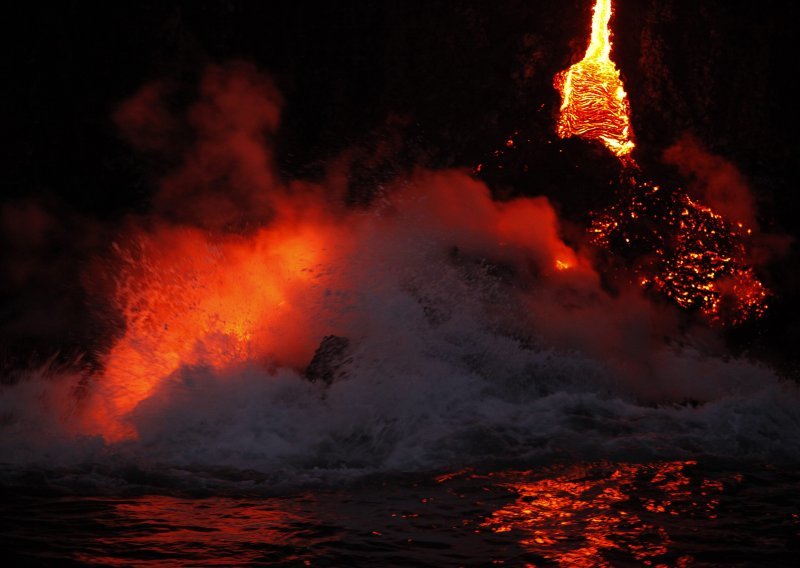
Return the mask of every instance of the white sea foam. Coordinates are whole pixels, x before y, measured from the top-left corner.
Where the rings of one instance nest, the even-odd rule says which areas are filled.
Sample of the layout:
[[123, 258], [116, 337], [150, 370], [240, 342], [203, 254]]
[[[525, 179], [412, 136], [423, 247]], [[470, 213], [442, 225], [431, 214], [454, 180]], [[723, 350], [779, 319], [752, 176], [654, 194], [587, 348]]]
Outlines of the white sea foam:
[[[391, 209], [389, 217], [358, 223], [356, 246], [334, 264], [317, 268], [314, 288], [298, 298], [313, 327], [349, 337], [351, 350], [339, 376], [329, 387], [307, 381], [299, 370], [260, 355], [223, 369], [185, 365], [161, 382], [124, 420], [134, 425], [139, 439], [113, 443], [81, 434], [86, 407], [103, 398], [103, 376], [38, 370], [0, 390], [0, 462], [22, 466], [64, 467], [90, 463], [101, 468], [145, 468], [185, 472], [213, 468], [255, 471], [289, 480], [351, 473], [424, 471], [498, 460], [520, 463], [556, 459], [651, 459], [708, 456], [800, 461], [800, 389], [761, 364], [729, 357], [706, 331], [676, 324], [676, 311], [653, 303], [636, 290], [608, 294], [590, 268], [547, 273], [547, 263], [563, 248], [544, 228], [504, 233], [514, 246], [495, 238], [492, 226], [520, 221], [506, 205], [493, 204], [484, 185], [453, 173], [416, 181], [418, 191]], [[532, 224], [553, 222], [546, 202], [523, 202]], [[446, 208], [449, 222], [438, 222]]]
[[[367, 308], [368, 332], [352, 338], [351, 359], [340, 378], [328, 387], [307, 382], [295, 368], [268, 368], [261, 362], [247, 361], [221, 372], [207, 367], [183, 367], [167, 379], [129, 417], [139, 433], [139, 440], [108, 444], [96, 437], [71, 436], [69, 424], [80, 417], [81, 402], [74, 389], [78, 376], [37, 372], [2, 391], [0, 461], [22, 465], [64, 466], [90, 462], [156, 468], [222, 467], [302, 476], [329, 472], [424, 471], [496, 460], [579, 459], [651, 459], [705, 456], [798, 460], [800, 456], [800, 389], [754, 362], [703, 355], [697, 350], [660, 344], [642, 356], [648, 363], [626, 372], [620, 362], [550, 344], [542, 337], [520, 338], [514, 325], [502, 327], [510, 319], [509, 306], [487, 308], [487, 286], [497, 285], [490, 276], [465, 281], [463, 272], [444, 263], [411, 286], [382, 284], [363, 291], [360, 304]], [[420, 298], [433, 298], [441, 315], [433, 317]]]

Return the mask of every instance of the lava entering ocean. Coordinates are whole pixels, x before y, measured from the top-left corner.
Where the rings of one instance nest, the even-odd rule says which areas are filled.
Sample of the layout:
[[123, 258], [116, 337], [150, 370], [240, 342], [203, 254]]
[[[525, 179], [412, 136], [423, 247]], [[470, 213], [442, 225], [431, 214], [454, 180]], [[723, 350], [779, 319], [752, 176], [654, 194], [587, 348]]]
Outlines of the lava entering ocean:
[[594, 244], [631, 262], [636, 281], [645, 288], [651, 288], [670, 298], [682, 308], [697, 310], [713, 323], [735, 325], [762, 315], [767, 308], [768, 291], [759, 279], [749, 261], [748, 248], [755, 227], [738, 220], [729, 220], [691, 197], [682, 189], [665, 189], [649, 181], [638, 182], [641, 171], [631, 155], [634, 146], [630, 125], [630, 105], [617, 68], [612, 60], [609, 24], [612, 13], [612, 0], [595, 0], [590, 43], [584, 59], [555, 76], [554, 84], [563, 97], [556, 132], [561, 137], [575, 136], [601, 142], [619, 158], [624, 168], [622, 187], [614, 204], [595, 214], [590, 231]]
[[[186, 115], [187, 126], [196, 132], [197, 143], [187, 151], [182, 164], [162, 181], [158, 215], [132, 222], [114, 249], [111, 262], [115, 275], [113, 304], [124, 320], [124, 331], [102, 358], [103, 374], [94, 378], [83, 430], [113, 441], [137, 437], [131, 418], [144, 401], [163, 394], [184, 368], [204, 368], [219, 372], [254, 362], [265, 369], [290, 368], [302, 373], [323, 339], [330, 336], [357, 338], [365, 332], [364, 303], [392, 278], [421, 262], [453, 262], [469, 265], [484, 259], [514, 267], [516, 279], [535, 274], [538, 278], [598, 280], [586, 260], [561, 240], [555, 212], [545, 198], [522, 198], [503, 203], [493, 202], [485, 185], [460, 172], [436, 174], [421, 171], [404, 181], [399, 180], [379, 206], [364, 210], [347, 207], [336, 170], [321, 183], [297, 180], [285, 182], [276, 174], [268, 139], [277, 128], [280, 100], [270, 82], [249, 66], [211, 67], [201, 85], [200, 98]], [[166, 120], [154, 87], [149, 85], [120, 109], [117, 119], [134, 143], [162, 139], [175, 120]], [[236, 202], [248, 205], [241, 211], [249, 224], [235, 223]], [[428, 317], [438, 321], [444, 316], [432, 314], [439, 308], [426, 306]]]
[[[19, 61], [29, 74], [6, 73], [13, 89], [40, 95], [18, 105], [27, 134], [7, 130], [27, 173], [5, 179], [27, 193], [0, 198], [0, 240], [11, 258], [1, 262], [0, 297], [0, 493], [0, 546], [9, 565], [218, 565], [595, 566], [794, 565], [800, 531], [800, 391], [791, 344], [800, 328], [791, 308], [800, 304], [797, 278], [775, 279], [785, 297], [768, 320], [730, 332], [719, 329], [763, 314], [768, 294], [757, 273], [776, 244], [760, 233], [751, 190], [734, 166], [686, 136], [662, 154], [664, 176], [685, 180], [685, 190], [646, 176], [654, 140], [699, 116], [682, 108], [652, 132], [648, 119], [673, 105], [630, 114], [664, 85], [702, 110], [761, 104], [771, 71], [759, 83], [746, 76], [720, 101], [718, 84], [686, 85], [720, 61], [698, 55], [678, 72], [652, 61], [688, 59], [697, 38], [671, 2], [650, 2], [627, 21], [642, 24], [643, 58], [611, 60], [610, 1], [596, 3], [591, 44], [584, 60], [560, 75], [565, 99], [559, 131], [588, 139], [561, 141], [554, 131], [557, 95], [550, 79], [559, 70], [565, 2], [450, 5], [399, 2], [333, 3], [319, 11], [299, 2], [145, 4], [146, 17], [125, 7], [108, 21], [80, 14], [73, 27], [62, 20], [77, 4], [32, 19]], [[505, 171], [470, 167], [494, 138], [502, 140]], [[699, 16], [690, 28], [701, 33], [740, 32]], [[777, 189], [755, 155], [745, 169]], [[151, 72], [163, 78], [133, 91], [130, 78]], [[204, 61], [232, 53], [252, 58], [253, 63]], [[638, 64], [662, 79], [630, 81]], [[23, 360], [35, 348], [43, 358], [62, 348], [47, 364]], [[755, 58], [737, 59], [743, 72], [758, 71]], [[698, 135], [727, 133], [712, 119]], [[760, 123], [730, 125], [748, 138]], [[64, 167], [79, 157], [85, 167]]]
[[[508, 400], [543, 400], [567, 391], [560, 401], [541, 402], [548, 414], [586, 393], [613, 392], [649, 403], [713, 400], [726, 392], [724, 375], [736, 371], [703, 372], [704, 381], [688, 376], [681, 358], [662, 339], [683, 334], [676, 309], [650, 300], [641, 287], [656, 289], [682, 308], [698, 309], [710, 320], [738, 322], [761, 313], [767, 293], [747, 263], [748, 218], [739, 229], [688, 193], [638, 181], [623, 86], [585, 98], [598, 58], [607, 62], [617, 83], [620, 75], [610, 58], [608, 23], [610, 3], [598, 2], [587, 63], [563, 75], [570, 88], [565, 113], [592, 109], [592, 115], [566, 121], [586, 128], [578, 135], [605, 142], [623, 163], [623, 184], [617, 203], [596, 215], [589, 231], [594, 245], [630, 262], [637, 277], [611, 291], [592, 263], [593, 253], [564, 239], [556, 211], [545, 196], [495, 200], [488, 185], [463, 171], [410, 170], [383, 184], [372, 202], [347, 205], [347, 159], [329, 161], [329, 169], [313, 179], [289, 179], [279, 171], [274, 154], [283, 101], [273, 83], [249, 64], [212, 65], [200, 80], [198, 97], [182, 114], [170, 94], [168, 84], [148, 85], [118, 109], [115, 121], [136, 150], [167, 156], [150, 212], [127, 218], [105, 260], [87, 266], [86, 282], [113, 281], [95, 300], [120, 321], [92, 371], [81, 377], [72, 399], [22, 390], [46, 409], [32, 418], [33, 430], [59, 417], [58, 435], [97, 440], [109, 448], [123, 441], [169, 461], [183, 435], [190, 440], [187, 462], [201, 452], [211, 464], [256, 454], [269, 463], [296, 456], [295, 445], [328, 464], [326, 451], [360, 440], [357, 430], [379, 425], [389, 433], [375, 443], [406, 442], [399, 463], [414, 461], [420, 437], [430, 442], [426, 456], [446, 456], [438, 443], [447, 436], [468, 436], [485, 392], [494, 392], [514, 425], [521, 419]], [[343, 362], [316, 364], [336, 379], [326, 392], [309, 370], [331, 344]], [[602, 134], [611, 126], [623, 126], [620, 135]], [[231, 459], [230, 441], [243, 450]], [[0, 410], [1, 415], [17, 416], [18, 409]], [[351, 413], [358, 417], [359, 428], [349, 425]], [[607, 118], [622, 109], [624, 121]], [[275, 444], [261, 450], [264, 436]], [[393, 431], [407, 426], [414, 434]], [[701, 367], [690, 355], [692, 370]], [[525, 438], [532, 449], [540, 442]]]

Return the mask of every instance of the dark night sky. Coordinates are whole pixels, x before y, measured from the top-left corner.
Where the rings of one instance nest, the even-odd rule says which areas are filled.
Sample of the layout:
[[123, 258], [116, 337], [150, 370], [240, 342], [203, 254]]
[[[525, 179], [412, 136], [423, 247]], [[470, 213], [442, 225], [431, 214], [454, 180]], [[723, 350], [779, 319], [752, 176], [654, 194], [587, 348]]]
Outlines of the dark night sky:
[[[109, 223], [133, 211], [146, 212], [156, 178], [166, 165], [136, 154], [121, 138], [111, 118], [116, 107], [147, 81], [166, 80], [189, 92], [207, 64], [243, 58], [272, 75], [287, 100], [277, 146], [279, 165], [285, 176], [318, 176], [325, 161], [351, 148], [368, 154], [382, 139], [400, 140], [386, 159], [354, 171], [350, 189], [357, 202], [374, 181], [414, 165], [471, 167], [484, 160], [515, 129], [534, 142], [489, 180], [498, 194], [546, 193], [569, 218], [579, 220], [606, 198], [596, 187], [607, 187], [617, 168], [612, 158], [580, 141], [556, 142], [552, 127], [559, 97], [552, 87], [552, 75], [583, 53], [591, 7], [590, 0], [339, 2], [253, 2], [233, 1], [108, 3], [92, 8], [70, 3], [33, 6], [7, 26], [13, 27], [4, 73], [11, 101], [6, 107], [7, 162], [3, 187], [4, 249], [0, 335], [7, 351], [85, 345], [98, 330], [96, 318], [85, 314], [79, 267], [114, 235]], [[641, 162], [652, 171], [672, 175], [659, 161], [660, 153], [686, 131], [692, 131], [708, 148], [735, 163], [749, 179], [758, 199], [763, 227], [799, 237], [800, 226], [795, 222], [798, 154], [791, 72], [796, 68], [790, 2], [771, 0], [753, 2], [665, 0], [616, 0], [615, 53], [630, 97]], [[744, 332], [744, 341], [787, 352], [800, 335], [796, 252], [774, 264], [766, 276], [778, 293], [771, 316]], [[21, 243], [8, 226], [24, 203], [34, 203], [54, 220], [41, 243]], [[14, 278], [20, 263], [32, 257], [49, 269], [32, 269]]]

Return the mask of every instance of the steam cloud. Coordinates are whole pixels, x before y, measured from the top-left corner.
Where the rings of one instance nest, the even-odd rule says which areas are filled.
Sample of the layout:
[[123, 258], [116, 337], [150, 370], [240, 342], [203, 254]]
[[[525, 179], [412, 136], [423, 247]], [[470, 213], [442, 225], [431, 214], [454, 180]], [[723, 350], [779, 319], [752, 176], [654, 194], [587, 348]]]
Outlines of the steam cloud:
[[787, 255], [792, 239], [786, 235], [763, 232], [760, 228], [757, 205], [753, 190], [745, 177], [736, 166], [724, 158], [709, 151], [696, 137], [687, 133], [665, 151], [663, 157], [664, 161], [677, 167], [680, 173], [690, 181], [688, 189], [693, 195], [732, 223], [753, 231], [753, 241], [750, 252], [754, 264], [762, 266], [775, 259]]
[[664, 162], [677, 166], [680, 172], [691, 180], [689, 189], [706, 204], [730, 221], [736, 223], [741, 223], [747, 227], [757, 229], [755, 200], [749, 186], [743, 176], [735, 166], [723, 158], [711, 153], [692, 135], [686, 134], [664, 152]]
[[[493, 454], [481, 441], [497, 436], [496, 452], [525, 456], [558, 451], [643, 451], [666, 455], [699, 452], [793, 452], [800, 443], [798, 425], [788, 426], [765, 446], [763, 430], [737, 433], [751, 445], [741, 449], [723, 428], [739, 412], [759, 423], [763, 409], [757, 401], [781, 401], [774, 421], [784, 427], [798, 394], [760, 366], [708, 356], [722, 347], [709, 332], [686, 326], [673, 308], [652, 304], [635, 286], [614, 296], [606, 291], [587, 254], [563, 242], [555, 210], [545, 197], [494, 201], [487, 186], [464, 171], [418, 171], [390, 183], [368, 209], [347, 208], [339, 171], [320, 181], [282, 179], [272, 158], [283, 99], [270, 81], [249, 64], [210, 67], [200, 84], [198, 98], [183, 115], [170, 111], [168, 85], [150, 84], [120, 107], [114, 118], [136, 150], [163, 155], [177, 164], [160, 182], [151, 215], [130, 219], [115, 242], [112, 301], [125, 321], [124, 329], [101, 358], [102, 370], [91, 374], [38, 372], [4, 391], [2, 414], [9, 417], [1, 459], [15, 462], [100, 460], [109, 454], [153, 462], [232, 464], [241, 467], [441, 467], [465, 452], [479, 459]], [[752, 200], [734, 170], [702, 152], [695, 142], [684, 141], [668, 152], [668, 158], [701, 181], [706, 201], [747, 222], [753, 221]], [[330, 334], [349, 338], [352, 346], [344, 376], [326, 391], [300, 377], [321, 341]], [[171, 154], [189, 132], [191, 141], [178, 158]], [[90, 264], [86, 281], [103, 279]], [[701, 408], [674, 406], [690, 399]], [[647, 441], [662, 437], [659, 449]], [[695, 348], [680, 347], [694, 338]]]

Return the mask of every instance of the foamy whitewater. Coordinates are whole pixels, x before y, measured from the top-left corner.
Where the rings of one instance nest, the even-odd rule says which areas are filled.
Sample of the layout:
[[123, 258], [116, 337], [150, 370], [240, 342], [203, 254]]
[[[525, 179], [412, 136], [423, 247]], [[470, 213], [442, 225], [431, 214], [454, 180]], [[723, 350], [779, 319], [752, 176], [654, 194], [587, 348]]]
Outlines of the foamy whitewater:
[[[176, 171], [162, 181], [152, 216], [121, 229], [116, 265], [117, 294], [110, 300], [127, 323], [95, 372], [43, 368], [4, 379], [0, 392], [0, 462], [7, 482], [43, 484], [33, 471], [47, 471], [47, 483], [83, 490], [116, 490], [131, 484], [262, 489], [355, 478], [374, 473], [439, 471], [468, 465], [499, 464], [512, 467], [555, 461], [685, 459], [699, 457], [797, 463], [800, 458], [800, 387], [758, 363], [730, 357], [711, 331], [636, 287], [611, 292], [592, 266], [591, 253], [563, 241], [555, 210], [544, 197], [495, 202], [488, 187], [464, 171], [416, 172], [377, 190], [369, 208], [344, 207], [342, 173], [335, 170], [322, 182], [284, 181], [275, 171], [269, 138], [279, 124], [280, 98], [271, 83], [246, 65], [210, 69], [185, 120], [197, 139]], [[157, 151], [164, 139], [158, 87], [147, 87], [120, 110], [117, 119], [137, 147]], [[330, 334], [348, 339], [349, 347], [330, 386], [303, 376], [319, 343]], [[250, 233], [234, 234], [227, 227], [243, 220]]]
[[[108, 443], [99, 436], [69, 435], [69, 423], [79, 418], [85, 397], [75, 394], [80, 375], [40, 370], [2, 389], [0, 456], [9, 478], [31, 468], [74, 468], [61, 473], [60, 483], [95, 488], [130, 483], [130, 468], [150, 474], [135, 482], [213, 487], [230, 483], [251, 489], [362, 476], [368, 473], [426, 471], [495, 462], [518, 464], [556, 460], [643, 460], [709, 457], [797, 462], [800, 454], [800, 389], [763, 366], [747, 361], [705, 355], [697, 348], [675, 344], [640, 345], [636, 363], [557, 345], [551, 338], [552, 323], [521, 313], [520, 295], [548, 303], [547, 317], [564, 317], [601, 331], [585, 314], [612, 312], [633, 301], [584, 296], [570, 286], [532, 288], [523, 292], [478, 264], [455, 266], [440, 242], [414, 248], [401, 265], [362, 257], [370, 269], [354, 290], [324, 292], [329, 303], [319, 313], [334, 309], [358, 313], [360, 335], [352, 335], [350, 359], [330, 386], [309, 382], [298, 369], [270, 366], [268, 361], [246, 360], [224, 372], [201, 366], [180, 368], [135, 408], [129, 419], [140, 435], [136, 440]], [[645, 317], [626, 332], [633, 339], [648, 324]], [[531, 332], [522, 335], [520, 321], [533, 318]], [[387, 251], [387, 243], [372, 243], [371, 251]], [[251, 472], [241, 477], [231, 471]]]

